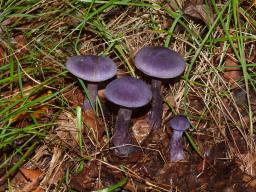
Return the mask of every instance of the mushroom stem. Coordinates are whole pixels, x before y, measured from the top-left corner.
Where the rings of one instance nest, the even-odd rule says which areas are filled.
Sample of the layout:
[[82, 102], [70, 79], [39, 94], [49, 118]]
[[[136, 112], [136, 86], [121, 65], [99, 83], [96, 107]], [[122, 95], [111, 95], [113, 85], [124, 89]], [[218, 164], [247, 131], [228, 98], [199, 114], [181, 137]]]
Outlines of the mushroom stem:
[[98, 91], [98, 84], [96, 83], [88, 83], [87, 87], [88, 93], [88, 98], [85, 99], [83, 104], [83, 108], [84, 110], [88, 110], [94, 108], [95, 106], [97, 93]]
[[163, 103], [162, 98], [160, 92], [161, 86], [161, 82], [160, 80], [152, 79], [151, 83], [152, 95], [152, 108], [151, 113], [149, 119], [149, 123], [152, 129], [157, 129], [161, 127], [162, 119], [163, 107]]
[[121, 108], [120, 108], [118, 112], [118, 115], [116, 121], [115, 128], [115, 132], [112, 141], [115, 147], [118, 147], [116, 150], [119, 155], [127, 155], [131, 153], [132, 151], [132, 146], [127, 146], [119, 147], [120, 146], [127, 144], [132, 144], [131, 137], [131, 136], [129, 133], [129, 128], [132, 111], [131, 109]]
[[182, 139], [183, 131], [173, 131], [173, 134], [170, 141], [170, 155], [169, 153], [170, 157], [169, 156], [170, 160], [174, 162], [179, 161], [184, 159], [184, 152], [182, 144]]

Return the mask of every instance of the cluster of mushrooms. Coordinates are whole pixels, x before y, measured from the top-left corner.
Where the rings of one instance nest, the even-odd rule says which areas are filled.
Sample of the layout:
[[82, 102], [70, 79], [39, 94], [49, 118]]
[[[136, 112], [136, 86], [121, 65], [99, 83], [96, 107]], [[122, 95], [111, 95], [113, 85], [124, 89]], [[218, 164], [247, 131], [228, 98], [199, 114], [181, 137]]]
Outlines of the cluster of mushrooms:
[[[167, 48], [158, 46], [152, 47], [145, 47], [138, 51], [134, 61], [136, 68], [148, 76], [152, 78], [151, 85], [151, 89], [143, 80], [128, 76], [113, 80], [105, 87], [105, 96], [110, 102], [119, 106], [119, 110], [116, 120], [112, 141], [118, 155], [126, 156], [138, 150], [132, 143], [132, 139], [130, 127], [130, 122], [133, 109], [145, 106], [151, 101], [151, 110], [148, 122], [152, 131], [156, 131], [161, 127], [163, 108], [163, 103], [161, 93], [161, 88], [162, 80], [174, 78], [179, 76], [185, 71], [185, 63], [182, 57], [176, 52]], [[96, 99], [98, 91], [98, 87], [99, 83], [110, 79], [116, 75], [117, 67], [115, 63], [108, 57], [92, 55], [86, 55], [84, 56], [75, 56], [68, 58], [66, 65], [68, 71], [77, 77], [86, 81], [87, 83], [88, 97], [83, 104], [83, 109], [87, 110], [95, 107]], [[172, 136], [170, 140], [170, 146], [169, 159], [172, 161], [178, 161], [184, 159], [184, 153], [181, 141], [181, 138], [184, 131], [188, 129], [190, 125], [188, 119], [183, 115], [178, 115], [169, 121], [169, 125], [173, 130]]]

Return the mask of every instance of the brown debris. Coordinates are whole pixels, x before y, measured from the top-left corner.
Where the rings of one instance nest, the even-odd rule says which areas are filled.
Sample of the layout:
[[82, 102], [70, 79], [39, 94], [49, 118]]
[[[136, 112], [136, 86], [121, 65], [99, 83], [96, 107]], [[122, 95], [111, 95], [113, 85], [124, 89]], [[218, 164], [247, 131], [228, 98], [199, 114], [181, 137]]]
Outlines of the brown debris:
[[147, 119], [143, 118], [145, 119], [140, 119], [135, 122], [132, 127], [133, 134], [137, 142], [140, 144], [145, 140], [150, 133], [151, 129], [148, 123], [148, 119], [146, 118]]
[[184, 13], [190, 16], [201, 20], [208, 25], [211, 25], [213, 22], [214, 16], [213, 12], [210, 7], [205, 4], [204, 5], [204, 1], [202, 2], [196, 3], [193, 1], [189, 1], [184, 9]]
[[225, 72], [224, 72], [223, 76], [227, 81], [233, 85], [236, 85], [237, 81], [240, 80], [240, 79], [242, 75], [241, 68], [238, 66], [240, 66], [233, 58], [229, 57], [228, 56], [225, 60], [224, 64], [225, 68]]
[[88, 111], [83, 111], [83, 121], [85, 125], [85, 131], [88, 137], [94, 140], [97, 144], [98, 146], [101, 142], [99, 141], [102, 141], [104, 133], [104, 126], [102, 120], [101, 122], [98, 116], [97, 118], [97, 116], [93, 110], [86, 110]]
[[0, 45], [0, 68], [4, 63], [4, 53], [5, 55], [4, 50]]
[[42, 180], [43, 173], [41, 170], [37, 169], [31, 169], [23, 167], [21, 167], [18, 172], [11, 181], [11, 185], [14, 191], [21, 192], [28, 192], [41, 191], [41, 192], [43, 191], [39, 186], [41, 178]]
[[26, 39], [24, 35], [18, 35], [13, 38], [13, 42], [15, 46], [16, 49], [15, 52], [18, 56], [20, 56], [24, 54], [28, 51], [28, 48], [26, 44]]

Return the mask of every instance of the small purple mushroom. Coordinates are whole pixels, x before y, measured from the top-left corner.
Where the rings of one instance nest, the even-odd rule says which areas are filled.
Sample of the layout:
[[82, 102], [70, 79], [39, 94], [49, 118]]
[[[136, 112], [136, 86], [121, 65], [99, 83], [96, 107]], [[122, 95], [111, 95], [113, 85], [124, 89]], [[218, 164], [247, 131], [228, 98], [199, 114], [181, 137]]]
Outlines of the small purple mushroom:
[[108, 84], [105, 90], [105, 97], [111, 102], [120, 106], [116, 120], [115, 129], [112, 140], [114, 146], [117, 147], [116, 151], [118, 155], [122, 155], [126, 156], [135, 151], [136, 151], [136, 148], [132, 146], [126, 144], [132, 144], [131, 136], [130, 134], [131, 130], [129, 130], [130, 121], [133, 109], [141, 107], [149, 103], [152, 97], [151, 89], [141, 80], [136, 79], [132, 77], [122, 77], [124, 78], [117, 79]]
[[152, 107], [151, 114], [149, 119], [149, 123], [152, 129], [156, 129], [160, 128], [162, 122], [163, 104], [162, 98], [160, 93], [161, 85], [161, 79], [167, 79], [174, 78], [180, 75], [184, 72], [185, 68], [185, 62], [181, 56], [176, 52], [164, 47], [157, 46], [155, 47], [145, 47], [138, 51], [135, 57], [135, 66], [141, 71], [152, 78], [151, 84], [152, 94], [153, 95], [152, 102]]
[[110, 58], [101, 56], [91, 55], [86, 55], [84, 56], [75, 56], [68, 58], [67, 62], [66, 63], [67, 70], [77, 77], [87, 81], [87, 87], [89, 99], [84, 101], [83, 108], [85, 110], [90, 109], [95, 107], [96, 98], [98, 89], [98, 83], [104, 81], [105, 81], [111, 78], [116, 75], [117, 68], [115, 64]]
[[183, 115], [178, 115], [176, 116], [170, 120], [169, 125], [173, 130], [172, 136], [170, 142], [170, 161], [174, 162], [179, 161], [184, 159], [184, 151], [182, 145], [182, 136], [185, 130], [186, 131], [190, 126], [190, 124], [187, 118]]

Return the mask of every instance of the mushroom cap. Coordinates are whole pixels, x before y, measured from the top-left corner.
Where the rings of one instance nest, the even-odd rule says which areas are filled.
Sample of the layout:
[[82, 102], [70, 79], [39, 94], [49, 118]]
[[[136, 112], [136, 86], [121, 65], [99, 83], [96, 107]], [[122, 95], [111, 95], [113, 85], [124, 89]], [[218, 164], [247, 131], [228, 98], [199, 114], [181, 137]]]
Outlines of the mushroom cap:
[[175, 117], [170, 120], [169, 125], [172, 129], [176, 131], [180, 131], [182, 132], [186, 130], [190, 127], [190, 124], [187, 118], [183, 115], [176, 115]]
[[110, 58], [101, 56], [91, 55], [86, 55], [84, 56], [75, 56], [69, 57], [66, 63], [66, 66], [69, 72], [70, 72], [74, 75], [84, 80], [92, 82], [99, 82], [107, 80], [111, 78], [116, 75], [117, 68], [115, 64]]
[[180, 75], [184, 72], [185, 68], [185, 62], [183, 58], [176, 52], [167, 48], [158, 46], [154, 47], [145, 47], [138, 51], [135, 57], [135, 66], [144, 73], [152, 77], [164, 79], [174, 78]]
[[110, 101], [120, 106], [130, 108], [134, 108], [141, 107], [149, 103], [152, 97], [152, 93], [148, 85], [141, 80], [131, 77], [122, 77], [124, 78], [117, 79], [111, 82], [106, 86], [105, 93], [105, 97]]

